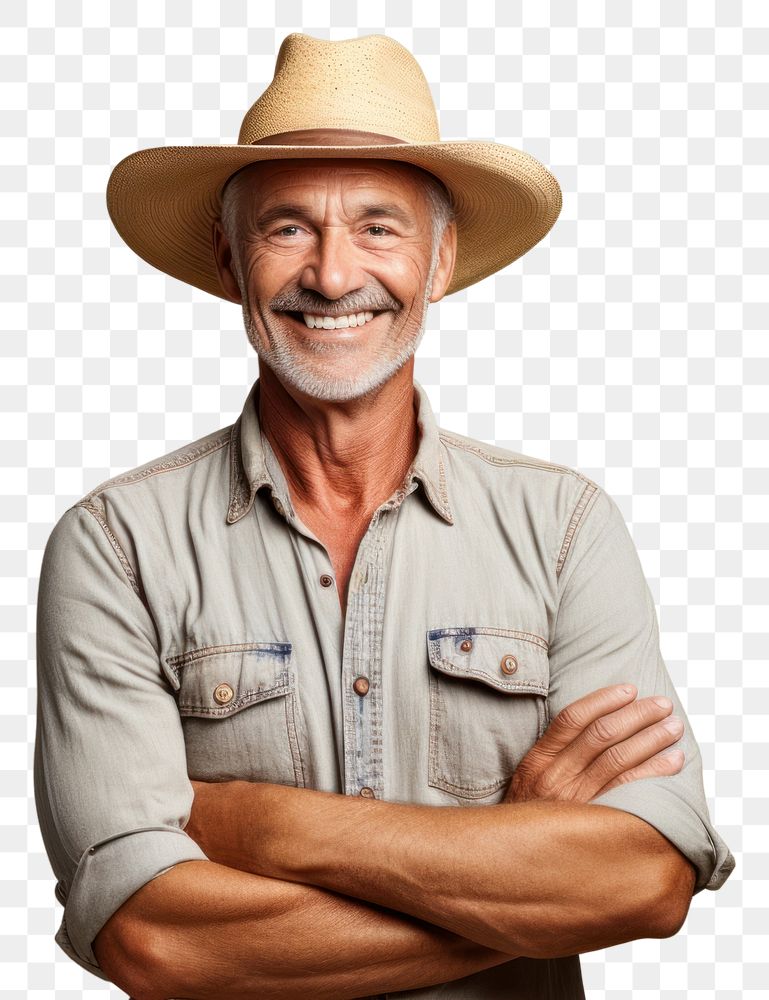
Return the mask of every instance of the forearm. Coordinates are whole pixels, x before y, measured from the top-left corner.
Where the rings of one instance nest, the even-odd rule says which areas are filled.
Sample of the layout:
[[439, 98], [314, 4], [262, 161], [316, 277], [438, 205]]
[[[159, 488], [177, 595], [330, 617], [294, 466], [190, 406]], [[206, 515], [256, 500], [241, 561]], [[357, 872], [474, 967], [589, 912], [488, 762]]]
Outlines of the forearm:
[[515, 956], [494, 951], [418, 920], [316, 887], [243, 873], [209, 861], [189, 861], [176, 866], [144, 885], [118, 910], [95, 940], [94, 951], [105, 973], [138, 1000], [164, 1000], [169, 997], [242, 1000], [299, 997], [338, 1000], [443, 983], [510, 960]]
[[371, 800], [279, 785], [236, 782], [207, 786], [203, 799], [209, 816], [218, 815], [221, 821], [192, 833], [210, 857], [237, 868], [334, 890], [409, 914], [491, 948], [528, 957], [553, 957], [606, 947], [640, 937], [673, 934], [678, 914], [658, 911], [667, 886], [692, 877], [688, 864], [657, 831], [635, 816], [607, 807], [561, 802], [540, 801], [484, 807], [435, 807]]

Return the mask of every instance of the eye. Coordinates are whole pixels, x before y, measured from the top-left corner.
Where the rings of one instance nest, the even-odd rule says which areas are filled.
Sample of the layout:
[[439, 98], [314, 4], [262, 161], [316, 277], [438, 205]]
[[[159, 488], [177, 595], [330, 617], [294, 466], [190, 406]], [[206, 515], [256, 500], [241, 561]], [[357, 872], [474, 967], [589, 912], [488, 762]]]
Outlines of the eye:
[[[377, 224], [372, 224], [366, 228], [370, 235], [380, 237], [388, 234], [389, 230], [385, 227], [381, 225]], [[371, 230], [378, 230], [379, 232], [372, 233]]]
[[278, 235], [292, 235], [294, 234], [289, 232], [290, 230], [297, 231], [299, 227], [295, 225], [291, 225], [278, 230]]

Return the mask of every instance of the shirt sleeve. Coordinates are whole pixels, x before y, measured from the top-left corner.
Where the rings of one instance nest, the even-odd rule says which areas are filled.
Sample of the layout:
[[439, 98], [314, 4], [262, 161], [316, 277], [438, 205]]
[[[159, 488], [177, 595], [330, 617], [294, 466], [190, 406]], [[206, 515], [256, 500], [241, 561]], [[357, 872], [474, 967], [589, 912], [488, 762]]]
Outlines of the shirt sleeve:
[[654, 603], [636, 548], [617, 503], [599, 487], [580, 508], [581, 500], [566, 535], [571, 544], [562, 564], [558, 585], [559, 605], [549, 653], [551, 677], [548, 700], [551, 718], [570, 703], [598, 688], [624, 682], [635, 684], [638, 698], [662, 694], [673, 701], [673, 713], [683, 719], [685, 731], [677, 744], [686, 755], [683, 769], [675, 775], [646, 778], [626, 783], [595, 797], [591, 802], [630, 812], [652, 825], [686, 856], [698, 871], [694, 892], [719, 889], [736, 865], [728, 847], [711, 824], [703, 784], [701, 754], [688, 719], [672, 683], [660, 651], [658, 623]]
[[93, 939], [112, 914], [141, 886], [177, 863], [208, 858], [183, 828], [188, 821], [194, 793], [187, 774], [184, 739], [172, 688], [162, 672], [153, 618], [140, 597], [135, 575], [105, 520], [86, 507], [75, 504], [58, 520], [45, 546], [41, 567], [37, 609], [37, 710], [34, 767], [35, 799], [43, 842], [56, 878], [56, 896], [65, 911], [55, 940], [70, 958], [101, 979], [107, 979], [92, 950]]

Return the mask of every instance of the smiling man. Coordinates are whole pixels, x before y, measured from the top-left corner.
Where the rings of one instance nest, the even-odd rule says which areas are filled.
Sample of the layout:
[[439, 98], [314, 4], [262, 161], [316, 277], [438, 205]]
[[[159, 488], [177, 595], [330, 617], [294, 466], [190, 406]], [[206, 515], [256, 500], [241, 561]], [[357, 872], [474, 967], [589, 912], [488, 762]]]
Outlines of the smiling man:
[[441, 142], [427, 83], [408, 51], [382, 35], [331, 43], [294, 33], [281, 46], [274, 80], [244, 118], [237, 146], [165, 147], [128, 157], [114, 170], [107, 193], [112, 220], [131, 247], [165, 272], [242, 306], [245, 329], [259, 360], [259, 374], [234, 424], [98, 486], [63, 513], [45, 549], [38, 602], [38, 718], [34, 784], [40, 824], [65, 912], [56, 940], [74, 961], [143, 1000], [173, 997], [503, 997], [571, 1000], [583, 995], [578, 953], [638, 938], [676, 934], [696, 891], [719, 888], [735, 863], [708, 816], [697, 744], [662, 660], [654, 604], [617, 503], [583, 473], [440, 429], [414, 372], [414, 355], [423, 334], [429, 305], [514, 261], [546, 235], [561, 208], [557, 184], [545, 168], [522, 152], [492, 143]]
[[242, 301], [244, 325], [260, 362], [260, 425], [288, 477], [292, 505], [300, 518], [326, 546], [333, 568], [336, 590], [344, 610], [348, 584], [359, 543], [375, 508], [403, 482], [418, 446], [413, 373], [414, 354], [426, 327], [428, 303], [443, 296], [454, 266], [457, 236], [447, 193], [433, 177], [408, 164], [331, 159], [320, 162], [293, 160], [252, 164], [230, 180], [223, 194], [222, 224], [214, 223], [214, 244], [223, 290], [235, 301]]
[[[449, 218], [448, 196], [431, 176], [408, 164], [328, 159], [320, 164], [305, 160], [257, 163], [239, 172], [225, 187], [223, 214], [230, 235], [223, 246], [221, 225], [215, 231], [217, 258], [234, 246], [236, 254], [231, 271], [225, 257], [219, 274], [225, 290], [235, 301], [242, 298], [245, 327], [261, 362], [270, 368], [280, 381], [317, 400], [344, 402], [367, 395], [397, 374], [413, 356], [424, 331], [428, 302], [443, 295], [454, 264], [456, 226], [450, 227], [444, 247], [439, 244]], [[438, 205], [442, 198], [446, 208], [434, 227], [428, 190]], [[442, 248], [439, 295], [430, 294]]]

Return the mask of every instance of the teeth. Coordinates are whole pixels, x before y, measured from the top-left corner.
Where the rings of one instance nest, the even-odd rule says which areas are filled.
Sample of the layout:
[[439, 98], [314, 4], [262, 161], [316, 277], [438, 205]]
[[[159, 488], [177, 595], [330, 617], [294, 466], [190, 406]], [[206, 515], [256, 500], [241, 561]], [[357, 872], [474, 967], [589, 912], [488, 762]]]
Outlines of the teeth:
[[374, 318], [374, 311], [366, 311], [346, 316], [337, 317], [323, 316], [315, 316], [307, 313], [303, 313], [303, 318], [308, 328], [339, 329], [361, 326]]

